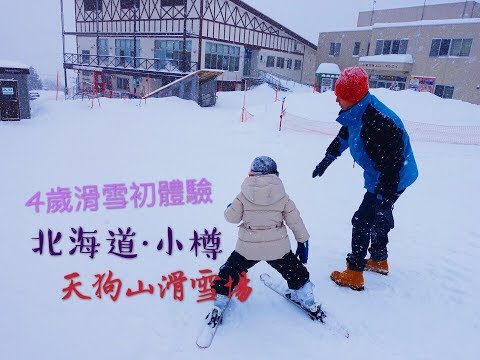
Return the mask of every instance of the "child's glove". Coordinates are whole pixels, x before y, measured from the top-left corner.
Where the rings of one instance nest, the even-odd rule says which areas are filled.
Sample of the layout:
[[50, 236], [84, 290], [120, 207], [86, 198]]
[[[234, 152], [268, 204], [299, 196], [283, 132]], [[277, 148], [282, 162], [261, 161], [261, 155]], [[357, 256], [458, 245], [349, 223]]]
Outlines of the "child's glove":
[[308, 248], [309, 250], [308, 240], [303, 243], [298, 242], [297, 245], [297, 249], [295, 254], [303, 264], [306, 264], [308, 260]]

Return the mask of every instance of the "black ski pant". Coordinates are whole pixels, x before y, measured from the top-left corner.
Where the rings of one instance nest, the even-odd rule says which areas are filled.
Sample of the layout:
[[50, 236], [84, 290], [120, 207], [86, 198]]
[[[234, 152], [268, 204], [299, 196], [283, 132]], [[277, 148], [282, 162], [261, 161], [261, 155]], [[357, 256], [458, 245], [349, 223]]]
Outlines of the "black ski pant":
[[[373, 260], [378, 261], [386, 260], [388, 256], [387, 249], [389, 231], [394, 228], [394, 224], [379, 220], [376, 216], [375, 209], [377, 201], [377, 197], [375, 193], [366, 192], [358, 210], [355, 213], [352, 219], [352, 235], [351, 252], [347, 256], [347, 260], [350, 269], [357, 271], [363, 271], [366, 263], [367, 248]], [[403, 191], [392, 196], [389, 200], [392, 204], [397, 200]]]
[[[212, 287], [216, 292], [217, 294], [228, 295], [237, 286], [242, 273], [246, 274], [250, 268], [259, 262], [261, 260], [249, 260], [234, 250], [227, 260], [225, 264], [221, 266], [218, 276], [219, 278], [215, 280]], [[294, 254], [291, 251], [279, 259], [267, 261], [268, 264], [278, 271], [287, 282], [290, 289], [295, 290], [300, 289], [309, 279], [309, 273], [306, 268]]]

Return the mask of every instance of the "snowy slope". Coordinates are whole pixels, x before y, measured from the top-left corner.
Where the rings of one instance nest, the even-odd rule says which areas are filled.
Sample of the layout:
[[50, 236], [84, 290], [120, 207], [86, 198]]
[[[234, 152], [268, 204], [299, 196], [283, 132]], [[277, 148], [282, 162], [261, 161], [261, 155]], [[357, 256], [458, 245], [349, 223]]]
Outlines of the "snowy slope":
[[[390, 259], [391, 273], [386, 277], [365, 272], [365, 291], [359, 293], [336, 286], [328, 277], [332, 270], [343, 269], [350, 244], [350, 219], [363, 197], [362, 172], [347, 153], [334, 163], [321, 179], [311, 179], [311, 173], [333, 137], [278, 130], [280, 102], [274, 102], [275, 92], [265, 85], [246, 93], [247, 108], [255, 117], [247, 123], [240, 123], [243, 92], [219, 93], [217, 107], [201, 109], [196, 103], [175, 98], [152, 99], [140, 104], [138, 100], [101, 99], [101, 106], [84, 101], [55, 101], [54, 94], [46, 92], [32, 104], [33, 119], [0, 124], [1, 168], [3, 175], [0, 214], [3, 239], [1, 288], [0, 359], [162, 359], [208, 359], [219, 356], [226, 359], [369, 359], [376, 357], [387, 359], [480, 359], [478, 340], [480, 324], [477, 264], [480, 253], [480, 231], [478, 222], [480, 146], [413, 142], [420, 173], [419, 180], [401, 197], [395, 208], [396, 228], [391, 232]], [[327, 332], [263, 286], [258, 277], [263, 271], [278, 275], [264, 263], [256, 265], [248, 274], [253, 291], [245, 303], [235, 299], [210, 349], [199, 351], [194, 340], [212, 302], [197, 302], [199, 294], [189, 281], [200, 277], [199, 269], [217, 270], [234, 248], [237, 228], [223, 219], [224, 207], [235, 198], [254, 156], [271, 155], [277, 162], [286, 190], [298, 207], [312, 237], [308, 267], [318, 300], [351, 330], [351, 338], [347, 340]], [[142, 183], [203, 178], [212, 183], [212, 204], [133, 208], [131, 201], [125, 209], [110, 210], [100, 205], [98, 210], [47, 214], [44, 206], [38, 214], [24, 203], [39, 190], [43, 197], [51, 188], [93, 185]], [[377, 90], [372, 92], [409, 121], [439, 124], [479, 126], [479, 107], [453, 100], [443, 100], [429, 94]], [[287, 112], [314, 120], [334, 122], [338, 108], [333, 93], [315, 94], [302, 90], [286, 95]], [[221, 233], [221, 251], [216, 260], [189, 251], [194, 230], [201, 231], [217, 227]], [[139, 256], [130, 260], [109, 254], [108, 230], [131, 227], [136, 233], [134, 250]], [[70, 254], [72, 229], [81, 226], [87, 231], [98, 230], [99, 251], [92, 260], [87, 254]], [[110, 271], [124, 283], [119, 298], [114, 303], [106, 293], [100, 299], [95, 296], [95, 275]], [[174, 300], [171, 288], [160, 298], [158, 282], [176, 270], [185, 272], [184, 301]], [[54, 249], [63, 251], [61, 256], [49, 256], [47, 239], [43, 255], [33, 252], [40, 228], [64, 234]], [[81, 291], [93, 299], [84, 301], [75, 296], [61, 300], [68, 282], [63, 276], [78, 271]], [[126, 295], [126, 288], [136, 289], [138, 280], [154, 285], [154, 294]], [[184, 247], [182, 252], [175, 247], [170, 257], [166, 252], [168, 226]], [[158, 251], [155, 245], [164, 238], [164, 248]]]

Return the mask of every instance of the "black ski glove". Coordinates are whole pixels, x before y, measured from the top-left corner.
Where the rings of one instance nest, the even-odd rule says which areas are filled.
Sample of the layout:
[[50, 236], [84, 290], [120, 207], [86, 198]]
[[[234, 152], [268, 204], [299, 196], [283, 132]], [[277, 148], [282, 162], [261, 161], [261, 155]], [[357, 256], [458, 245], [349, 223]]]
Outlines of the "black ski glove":
[[394, 228], [393, 207], [393, 202], [389, 200], [385, 199], [377, 199], [375, 206], [375, 221], [374, 226], [377, 232], [387, 232], [389, 230]]
[[308, 240], [303, 243], [299, 242], [297, 244], [297, 249], [295, 254], [303, 264], [306, 264], [308, 260], [308, 251], [309, 249]]
[[321, 162], [317, 165], [312, 174], [312, 178], [315, 178], [316, 176], [320, 176], [319, 177], [323, 175], [325, 171], [328, 167], [335, 159], [335, 157], [331, 155], [327, 154]]

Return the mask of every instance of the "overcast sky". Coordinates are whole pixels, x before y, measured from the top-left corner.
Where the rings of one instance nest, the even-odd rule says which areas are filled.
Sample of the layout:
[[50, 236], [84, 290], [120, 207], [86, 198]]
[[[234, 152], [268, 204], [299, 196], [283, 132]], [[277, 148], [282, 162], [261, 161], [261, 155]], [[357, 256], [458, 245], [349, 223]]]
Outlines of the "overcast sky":
[[[5, 59], [21, 62], [35, 67], [43, 78], [53, 79], [58, 69], [62, 75], [62, 48], [61, 33], [60, 0], [0, 0], [0, 59]], [[296, 0], [292, 1], [286, 0], [279, 1], [265, 0], [243, 0], [248, 4], [315, 44], [318, 42], [318, 33], [329, 29], [348, 28], [356, 26], [358, 11], [372, 10], [373, 0]], [[375, 9], [380, 9], [423, 5], [424, 0], [376, 0]], [[74, 15], [73, 8], [74, 0], [64, 0], [66, 30], [74, 31]], [[426, 0], [427, 4], [459, 2], [459, 0]], [[66, 50], [75, 51], [71, 48]]]

